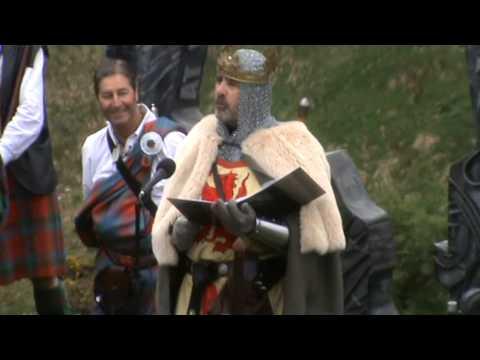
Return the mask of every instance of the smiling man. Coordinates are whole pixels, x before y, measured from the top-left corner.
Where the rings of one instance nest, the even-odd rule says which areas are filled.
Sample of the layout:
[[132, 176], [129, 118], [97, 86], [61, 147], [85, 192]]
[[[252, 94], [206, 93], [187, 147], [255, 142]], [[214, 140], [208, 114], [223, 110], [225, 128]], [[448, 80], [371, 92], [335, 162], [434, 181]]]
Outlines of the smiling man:
[[116, 74], [102, 80], [101, 88], [97, 89], [97, 95], [100, 107], [103, 114], [108, 120], [118, 138], [124, 143], [131, 134], [135, 132], [142, 120], [142, 111], [137, 105], [137, 92], [130, 84], [130, 80], [125, 78], [125, 76], [120, 74]]
[[[154, 176], [158, 165], [164, 158], [175, 158], [178, 147], [185, 137], [184, 133], [177, 128], [175, 124], [166, 118], [157, 118], [144, 104], [138, 104], [137, 78], [134, 70], [126, 61], [106, 59], [97, 70], [94, 79], [94, 88], [100, 109], [107, 122], [107, 126], [94, 134], [88, 137], [83, 147], [82, 157], [83, 169], [83, 186], [85, 203], [76, 219], [77, 232], [86, 246], [99, 249], [96, 264], [95, 294], [98, 306], [96, 310], [96, 314], [152, 314], [154, 310], [153, 296], [158, 274], [155, 260], [152, 254], [150, 238], [150, 231], [153, 220], [152, 214], [162, 195], [165, 182], [161, 182], [155, 186], [152, 192], [153, 208], [149, 207], [150, 212], [144, 211], [137, 207], [138, 198], [131, 183], [135, 182], [141, 187]], [[142, 137], [148, 133], [157, 133], [163, 140], [161, 153], [152, 157], [143, 154], [140, 144]], [[129, 180], [125, 173], [129, 174], [134, 180]]]

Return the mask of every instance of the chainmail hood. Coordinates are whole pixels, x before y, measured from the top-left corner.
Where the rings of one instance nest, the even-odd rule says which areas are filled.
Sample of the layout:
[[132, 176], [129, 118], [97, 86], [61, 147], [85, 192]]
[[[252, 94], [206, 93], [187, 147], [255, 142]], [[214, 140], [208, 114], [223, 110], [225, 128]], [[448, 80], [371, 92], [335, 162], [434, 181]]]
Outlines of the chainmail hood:
[[[241, 145], [244, 140], [257, 130], [276, 126], [278, 123], [275, 118], [271, 115], [272, 101], [272, 87], [271, 83], [261, 84], [240, 83], [240, 94], [238, 124], [236, 129], [231, 134], [225, 124], [219, 122], [218, 133], [225, 140], [219, 149], [219, 156], [230, 161], [238, 161], [241, 157]], [[242, 71], [259, 72], [266, 63], [266, 58], [258, 51], [246, 49], [236, 51]]]

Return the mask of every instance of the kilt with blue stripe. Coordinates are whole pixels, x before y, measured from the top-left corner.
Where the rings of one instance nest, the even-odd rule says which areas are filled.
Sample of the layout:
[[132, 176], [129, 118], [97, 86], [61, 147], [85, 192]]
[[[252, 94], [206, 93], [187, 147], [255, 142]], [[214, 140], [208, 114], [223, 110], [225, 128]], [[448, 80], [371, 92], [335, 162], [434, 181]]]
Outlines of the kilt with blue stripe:
[[24, 189], [7, 169], [8, 198], [9, 206], [7, 216], [3, 225], [0, 229], [0, 285], [6, 285], [25, 278], [40, 278], [62, 276], [66, 273], [66, 258], [60, 210], [56, 193], [41, 196], [33, 195]]

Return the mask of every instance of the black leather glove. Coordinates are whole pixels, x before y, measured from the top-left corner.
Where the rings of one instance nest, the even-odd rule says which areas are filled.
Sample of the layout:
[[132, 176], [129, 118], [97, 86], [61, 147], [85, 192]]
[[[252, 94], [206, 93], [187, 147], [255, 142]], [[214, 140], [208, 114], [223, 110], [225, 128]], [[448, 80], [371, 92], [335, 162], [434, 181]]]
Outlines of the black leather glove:
[[178, 218], [174, 225], [173, 231], [172, 242], [178, 251], [182, 252], [187, 251], [192, 247], [194, 242], [198, 235], [202, 227], [201, 225], [191, 222], [183, 216]]
[[218, 201], [212, 205], [212, 211], [225, 229], [230, 233], [238, 237], [242, 237], [251, 233], [255, 230], [256, 224], [256, 214], [254, 210], [250, 205], [246, 203], [239, 207], [235, 201], [225, 203], [222, 201]]

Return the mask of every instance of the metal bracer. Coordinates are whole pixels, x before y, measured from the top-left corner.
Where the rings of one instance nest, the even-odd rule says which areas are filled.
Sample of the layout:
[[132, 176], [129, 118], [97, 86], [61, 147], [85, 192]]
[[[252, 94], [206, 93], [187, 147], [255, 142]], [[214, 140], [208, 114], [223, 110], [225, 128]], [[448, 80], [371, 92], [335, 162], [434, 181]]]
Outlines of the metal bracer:
[[278, 224], [257, 218], [255, 227], [254, 231], [247, 236], [252, 240], [257, 241], [278, 251], [283, 252], [287, 250], [289, 240], [290, 232], [287, 226]]

